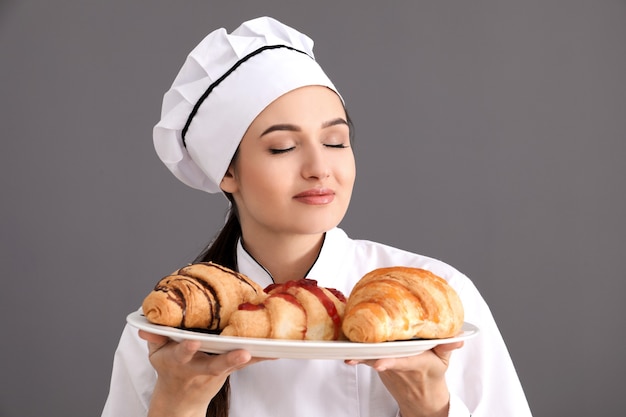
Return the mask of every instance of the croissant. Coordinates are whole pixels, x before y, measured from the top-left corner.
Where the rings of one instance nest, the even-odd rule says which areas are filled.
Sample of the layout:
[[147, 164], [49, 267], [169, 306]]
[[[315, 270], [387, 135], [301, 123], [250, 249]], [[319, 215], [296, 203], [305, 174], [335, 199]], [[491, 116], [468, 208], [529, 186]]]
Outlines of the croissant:
[[231, 315], [241, 303], [250, 302], [258, 302], [267, 296], [261, 287], [246, 276], [214, 263], [209, 262], [188, 265], [161, 279], [152, 291], [147, 295], [142, 304], [143, 314], [152, 323], [175, 327], [218, 331], [225, 327]]
[[457, 335], [461, 329], [464, 318], [464, 310], [458, 294], [444, 279], [424, 269], [404, 267], [390, 267], [373, 270], [359, 280], [349, 295], [342, 326], [343, 332], [350, 341], [375, 343], [379, 342], [417, 338], [433, 339], [451, 337]]
[[237, 311], [233, 313], [227, 326], [220, 335], [278, 339], [307, 340], [338, 340], [341, 336], [341, 320], [344, 312], [346, 299], [341, 292], [331, 288], [319, 287], [317, 281], [309, 279], [293, 280], [283, 284], [272, 284], [264, 290], [269, 296], [260, 303], [242, 303]]

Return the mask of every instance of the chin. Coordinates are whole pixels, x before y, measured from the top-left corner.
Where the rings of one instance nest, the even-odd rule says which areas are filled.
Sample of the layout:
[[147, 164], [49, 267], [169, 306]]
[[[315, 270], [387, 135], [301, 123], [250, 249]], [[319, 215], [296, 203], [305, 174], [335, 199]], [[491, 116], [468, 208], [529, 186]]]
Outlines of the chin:
[[300, 223], [303, 225], [300, 229], [302, 234], [319, 234], [324, 233], [338, 226], [343, 218], [343, 216], [339, 218], [325, 219], [307, 219], [306, 222]]

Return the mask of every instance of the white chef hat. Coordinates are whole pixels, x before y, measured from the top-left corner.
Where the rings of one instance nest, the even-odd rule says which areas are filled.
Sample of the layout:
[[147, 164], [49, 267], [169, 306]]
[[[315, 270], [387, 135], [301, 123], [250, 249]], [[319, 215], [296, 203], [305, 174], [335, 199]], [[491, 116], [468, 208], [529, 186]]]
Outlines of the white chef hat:
[[154, 145], [159, 157], [178, 179], [189, 186], [212, 193], [220, 192], [220, 183], [244, 134], [257, 115], [274, 100], [291, 90], [310, 85], [322, 85], [337, 90], [313, 57], [313, 39], [272, 18], [261, 17], [245, 22], [229, 35], [224, 28], [213, 31], [195, 48], [191, 51], [169, 90], [164, 95], [160, 120], [153, 130]]

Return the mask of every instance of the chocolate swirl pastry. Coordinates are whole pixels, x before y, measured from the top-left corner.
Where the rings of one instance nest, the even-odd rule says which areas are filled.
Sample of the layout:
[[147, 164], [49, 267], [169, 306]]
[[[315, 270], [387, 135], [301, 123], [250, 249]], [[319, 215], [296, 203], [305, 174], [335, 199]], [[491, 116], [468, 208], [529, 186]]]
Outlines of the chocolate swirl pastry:
[[343, 314], [346, 300], [342, 293], [334, 289], [318, 286], [317, 281], [308, 279], [292, 280], [282, 284], [272, 284], [266, 288], [267, 298], [260, 303], [245, 303], [239, 306], [239, 310], [233, 313], [227, 326], [221, 334], [227, 336], [237, 336], [263, 338], [299, 340], [336, 340], [342, 337], [341, 328], [341, 321]]
[[457, 293], [444, 279], [424, 269], [397, 266], [371, 271], [359, 280], [348, 298], [342, 329], [349, 340], [356, 342], [367, 342], [372, 343], [416, 338], [433, 339], [452, 337], [460, 332], [464, 318], [463, 306]]
[[266, 296], [261, 287], [253, 281], [244, 275], [214, 263], [209, 262], [188, 265], [161, 279], [143, 301], [142, 306], [144, 315], [151, 323], [175, 327], [208, 331], [219, 331], [225, 327], [231, 315], [241, 303], [262, 301]]

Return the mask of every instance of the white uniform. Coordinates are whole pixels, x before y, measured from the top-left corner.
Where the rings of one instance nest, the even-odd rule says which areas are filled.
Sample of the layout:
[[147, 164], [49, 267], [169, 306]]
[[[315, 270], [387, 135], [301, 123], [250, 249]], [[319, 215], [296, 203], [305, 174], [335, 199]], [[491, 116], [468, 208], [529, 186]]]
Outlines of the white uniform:
[[[466, 321], [478, 326], [480, 330], [477, 336], [465, 342], [463, 347], [453, 352], [446, 376], [451, 396], [450, 417], [491, 417], [495, 416], [528, 417], [531, 413], [517, 375], [503, 340], [488, 307], [472, 282], [465, 276], [445, 263], [374, 242], [350, 239], [340, 228], [327, 232], [323, 247], [318, 258], [307, 277], [318, 281], [319, 286], [336, 288], [348, 296], [351, 289], [362, 276], [375, 268], [401, 265], [427, 269], [447, 280], [458, 293], [464, 305]], [[398, 413], [398, 406], [372, 369], [364, 365], [350, 366], [339, 360], [293, 360], [282, 359], [255, 364], [231, 375], [231, 403], [230, 416], [237, 417], [318, 417], [323, 416], [344, 417], [395, 417]], [[126, 326], [115, 355], [110, 391], [102, 417], [130, 417], [146, 415], [156, 375], [148, 360], [146, 342], [138, 338], [136, 329]], [[255, 280], [263, 287], [272, 283], [272, 277], [239, 245], [237, 255], [239, 271]]]

